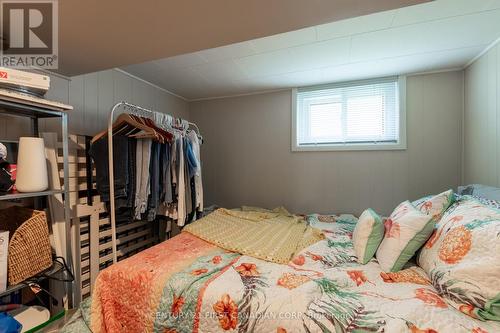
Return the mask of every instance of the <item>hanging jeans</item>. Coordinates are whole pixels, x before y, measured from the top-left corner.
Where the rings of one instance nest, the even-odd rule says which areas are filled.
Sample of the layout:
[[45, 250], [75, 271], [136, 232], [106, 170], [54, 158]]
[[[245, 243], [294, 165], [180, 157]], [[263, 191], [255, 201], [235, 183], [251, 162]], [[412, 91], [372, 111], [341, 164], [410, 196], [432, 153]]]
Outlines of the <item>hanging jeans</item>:
[[[115, 213], [117, 221], [129, 221], [131, 217], [131, 209], [133, 206], [133, 200], [135, 196], [135, 150], [136, 140], [123, 135], [115, 135], [113, 138], [113, 163], [115, 198]], [[103, 201], [109, 204], [110, 198], [108, 148], [108, 141], [107, 137], [103, 137], [92, 144], [89, 153], [93, 160], [96, 168], [96, 184], [97, 190]]]
[[160, 144], [154, 141], [151, 146], [151, 153], [149, 170], [150, 172], [150, 194], [148, 198], [147, 213], [147, 220], [152, 222], [155, 218], [160, 201]]

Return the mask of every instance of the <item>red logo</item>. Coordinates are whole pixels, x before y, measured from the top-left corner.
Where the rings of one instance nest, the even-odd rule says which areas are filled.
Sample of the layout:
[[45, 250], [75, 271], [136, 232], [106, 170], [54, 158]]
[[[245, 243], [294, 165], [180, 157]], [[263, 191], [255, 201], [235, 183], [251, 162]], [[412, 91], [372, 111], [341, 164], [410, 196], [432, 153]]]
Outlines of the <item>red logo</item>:
[[9, 78], [8, 77], [8, 73], [4, 71], [0, 71], [0, 78], [5, 79]]

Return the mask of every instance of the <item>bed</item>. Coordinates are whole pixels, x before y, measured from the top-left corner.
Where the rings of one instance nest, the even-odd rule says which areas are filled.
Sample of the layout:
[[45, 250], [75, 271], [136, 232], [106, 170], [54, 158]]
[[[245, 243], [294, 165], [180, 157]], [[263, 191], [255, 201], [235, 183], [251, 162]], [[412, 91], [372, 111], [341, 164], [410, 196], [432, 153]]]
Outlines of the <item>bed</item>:
[[500, 322], [473, 319], [452, 307], [440, 296], [423, 270], [411, 262], [402, 271], [395, 273], [383, 273], [375, 258], [365, 265], [357, 264], [353, 249], [352, 234], [357, 220], [353, 215], [329, 216], [314, 214], [308, 217], [309, 224], [322, 230], [326, 238], [301, 250], [286, 264], [279, 264], [222, 249], [186, 232], [110, 267], [100, 273], [92, 297], [83, 302], [79, 312], [65, 328], [65, 332], [275, 332], [348, 332], [352, 331], [395, 332], [472, 332], [477, 333], [500, 332]]

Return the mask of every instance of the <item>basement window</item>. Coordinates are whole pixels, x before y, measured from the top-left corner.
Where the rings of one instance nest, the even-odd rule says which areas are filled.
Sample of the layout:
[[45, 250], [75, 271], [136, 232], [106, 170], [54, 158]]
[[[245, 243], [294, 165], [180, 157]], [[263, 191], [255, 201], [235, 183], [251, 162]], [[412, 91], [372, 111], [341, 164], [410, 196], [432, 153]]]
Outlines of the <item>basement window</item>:
[[406, 148], [405, 81], [405, 77], [388, 77], [376, 79], [323, 85], [298, 88], [293, 90], [292, 111], [293, 126], [292, 131], [292, 151], [339, 150], [402, 150]]

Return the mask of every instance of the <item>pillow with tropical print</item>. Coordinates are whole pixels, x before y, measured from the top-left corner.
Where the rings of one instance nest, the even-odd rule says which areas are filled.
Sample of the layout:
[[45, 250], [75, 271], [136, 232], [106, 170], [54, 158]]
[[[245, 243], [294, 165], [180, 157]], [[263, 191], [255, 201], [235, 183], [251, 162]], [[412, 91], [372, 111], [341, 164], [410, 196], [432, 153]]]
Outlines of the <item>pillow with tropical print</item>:
[[355, 226], [357, 222], [357, 218], [353, 215], [349, 214], [333, 215], [329, 215], [313, 213], [306, 216], [306, 220], [307, 224], [313, 227], [321, 230], [326, 233], [333, 235], [337, 234], [342, 235], [348, 234], [351, 238]]
[[433, 234], [422, 249], [418, 259], [419, 264], [429, 276], [434, 286], [449, 303], [460, 311], [480, 320], [491, 320], [500, 321], [500, 210], [487, 206], [470, 196], [462, 196], [453, 204], [446, 211]]
[[376, 257], [381, 267], [384, 272], [396, 272], [402, 269], [403, 267], [417, 251], [427, 240], [432, 233], [435, 223], [432, 216], [422, 212], [411, 204], [408, 200], [398, 206], [384, 222], [385, 230], [385, 235], [376, 253]]
[[357, 223], [353, 233], [353, 245], [357, 258], [358, 263], [365, 264], [372, 259], [384, 236], [384, 225], [382, 219], [373, 209], [369, 208], [362, 213]]
[[495, 200], [481, 197], [473, 195], [457, 195], [456, 197], [462, 199], [460, 200], [464, 200], [468, 198], [472, 198], [478, 201], [486, 206], [497, 209], [500, 209], [500, 201]]
[[436, 195], [432, 196], [427, 196], [411, 203], [422, 212], [433, 217], [438, 222], [442, 215], [446, 210], [452, 203], [454, 199], [454, 194], [452, 189], [446, 191]]

